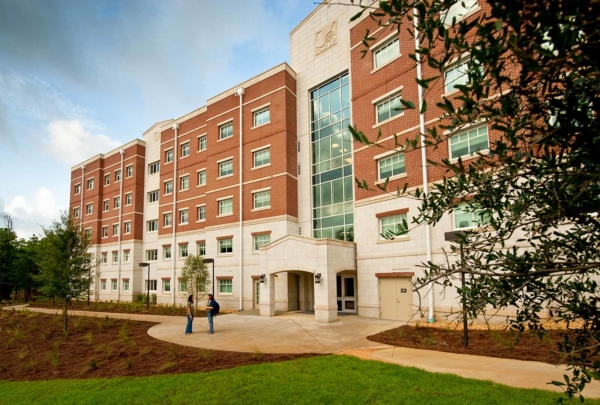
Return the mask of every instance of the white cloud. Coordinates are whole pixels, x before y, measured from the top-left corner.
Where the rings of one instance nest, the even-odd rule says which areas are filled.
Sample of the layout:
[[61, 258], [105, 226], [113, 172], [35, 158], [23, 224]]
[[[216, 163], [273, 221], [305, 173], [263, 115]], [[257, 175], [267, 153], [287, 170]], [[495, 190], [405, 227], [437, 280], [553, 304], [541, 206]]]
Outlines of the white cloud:
[[107, 152], [120, 146], [121, 143], [108, 137], [108, 136], [100, 134], [95, 135], [85, 130], [82, 124], [76, 120], [66, 120], [62, 121], [53, 121], [47, 127], [48, 137], [44, 139], [50, 153], [62, 161], [71, 165], [76, 164], [98, 154]]
[[13, 223], [14, 230], [20, 238], [28, 238], [35, 234], [41, 234], [42, 231], [41, 226], [49, 226], [53, 220], [58, 219], [60, 214], [61, 209], [57, 204], [54, 194], [51, 190], [45, 187], [40, 187], [36, 192], [30, 204], [25, 196], [15, 196], [11, 201], [4, 205], [3, 212], [11, 216]]

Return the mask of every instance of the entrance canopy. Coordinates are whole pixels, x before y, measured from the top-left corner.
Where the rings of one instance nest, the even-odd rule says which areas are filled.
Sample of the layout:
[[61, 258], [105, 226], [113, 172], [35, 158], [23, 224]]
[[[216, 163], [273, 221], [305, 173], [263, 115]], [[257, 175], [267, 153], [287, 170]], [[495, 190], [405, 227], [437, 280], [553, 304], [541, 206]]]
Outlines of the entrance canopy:
[[356, 271], [356, 243], [329, 239], [317, 239], [295, 235], [288, 235], [260, 248], [260, 254], [259, 261], [262, 274], [265, 274], [265, 283], [261, 291], [261, 315], [268, 316], [275, 316], [275, 288], [274, 275], [281, 272], [292, 271], [300, 271], [313, 273], [312, 282], [315, 282], [314, 295], [315, 320], [323, 322], [332, 322], [337, 320], [337, 303], [336, 274], [345, 271]]

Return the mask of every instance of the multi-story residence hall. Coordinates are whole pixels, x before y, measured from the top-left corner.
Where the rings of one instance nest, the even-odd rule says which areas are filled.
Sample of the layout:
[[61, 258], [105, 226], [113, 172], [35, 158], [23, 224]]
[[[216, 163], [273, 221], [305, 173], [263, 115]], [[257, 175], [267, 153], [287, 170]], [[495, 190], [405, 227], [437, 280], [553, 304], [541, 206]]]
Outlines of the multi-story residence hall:
[[[417, 102], [416, 72], [407, 55], [414, 50], [414, 40], [404, 32], [380, 29], [368, 17], [349, 23], [356, 7], [321, 4], [290, 33], [291, 64], [283, 63], [209, 99], [205, 105], [178, 118], [157, 122], [138, 138], [109, 153], [97, 155], [71, 168], [71, 211], [91, 234], [100, 272], [95, 288], [96, 299], [129, 300], [148, 289], [163, 303], [182, 303], [186, 298], [186, 283], [180, 277], [185, 258], [191, 253], [214, 259], [216, 298], [225, 309], [260, 309], [261, 315], [274, 316], [277, 311], [314, 311], [317, 321], [334, 322], [340, 312], [367, 317], [406, 320], [415, 315], [431, 319], [458, 306], [455, 296], [422, 293], [423, 312], [417, 311], [418, 295], [411, 292], [411, 281], [422, 271], [419, 265], [429, 259], [442, 261], [441, 248], [445, 245], [444, 232], [478, 226], [474, 214], [457, 211], [428, 232], [422, 226], [390, 241], [380, 234], [418, 213], [418, 201], [357, 188], [354, 178], [367, 181], [371, 188], [389, 178], [390, 191], [408, 184], [409, 189], [441, 180], [441, 170], [424, 170], [424, 159], [469, 158], [478, 149], [484, 151], [488, 144], [488, 128], [484, 122], [452, 137], [448, 144], [423, 156], [419, 150], [405, 152], [394, 148], [394, 134], [400, 142], [419, 133], [419, 114], [417, 110], [396, 111], [400, 97]], [[427, 91], [428, 105], [433, 106], [442, 95], [452, 93], [454, 84], [466, 79], [464, 66], [449, 66], [445, 81]], [[352, 123], [374, 140], [381, 129], [380, 148], [354, 143], [347, 127]], [[376, 39], [363, 59], [361, 41], [367, 28]], [[424, 117], [426, 126], [434, 125], [442, 112], [430, 108]], [[140, 261], [150, 263], [149, 281], [146, 269], [139, 266]]]

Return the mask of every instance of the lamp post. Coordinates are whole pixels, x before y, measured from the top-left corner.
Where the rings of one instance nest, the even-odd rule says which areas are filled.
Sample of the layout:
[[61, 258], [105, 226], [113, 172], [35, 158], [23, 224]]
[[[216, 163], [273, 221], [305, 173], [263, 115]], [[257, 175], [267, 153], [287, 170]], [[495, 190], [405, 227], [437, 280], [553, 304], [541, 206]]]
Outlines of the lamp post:
[[460, 262], [461, 274], [462, 296], [463, 323], [464, 339], [464, 346], [468, 348], [468, 335], [467, 312], [466, 303], [465, 280], [464, 262], [463, 251], [463, 245], [465, 233], [464, 231], [455, 231], [451, 232], [445, 232], [445, 240], [451, 242], [458, 242], [460, 249]]
[[211, 258], [206, 258], [208, 259], [203, 259], [203, 264], [212, 263], [212, 292], [214, 298], [214, 282], [215, 272], [214, 268], [215, 264], [215, 260]]
[[149, 311], [149, 300], [150, 302], [149, 293], [149, 289], [150, 283], [149, 285], [150, 277], [150, 263], [148, 263], [142, 262], [144, 263], [139, 263], [139, 266], [142, 267], [146, 267], [148, 268], [147, 285], [147, 311]]

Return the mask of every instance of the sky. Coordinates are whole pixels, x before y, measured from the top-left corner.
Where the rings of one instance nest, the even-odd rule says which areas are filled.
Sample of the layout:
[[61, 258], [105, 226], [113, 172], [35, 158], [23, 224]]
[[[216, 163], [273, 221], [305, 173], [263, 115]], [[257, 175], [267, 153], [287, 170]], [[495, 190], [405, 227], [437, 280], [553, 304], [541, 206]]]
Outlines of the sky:
[[99, 153], [104, 153], [136, 138], [156, 122], [181, 116], [204, 105], [207, 99], [284, 61], [289, 62], [289, 32], [317, 6], [315, 0], [139, 0], [116, 1], [45, 0], [0, 0], [0, 212], [11, 216], [18, 237], [27, 238], [39, 233], [69, 207], [70, 167]]

